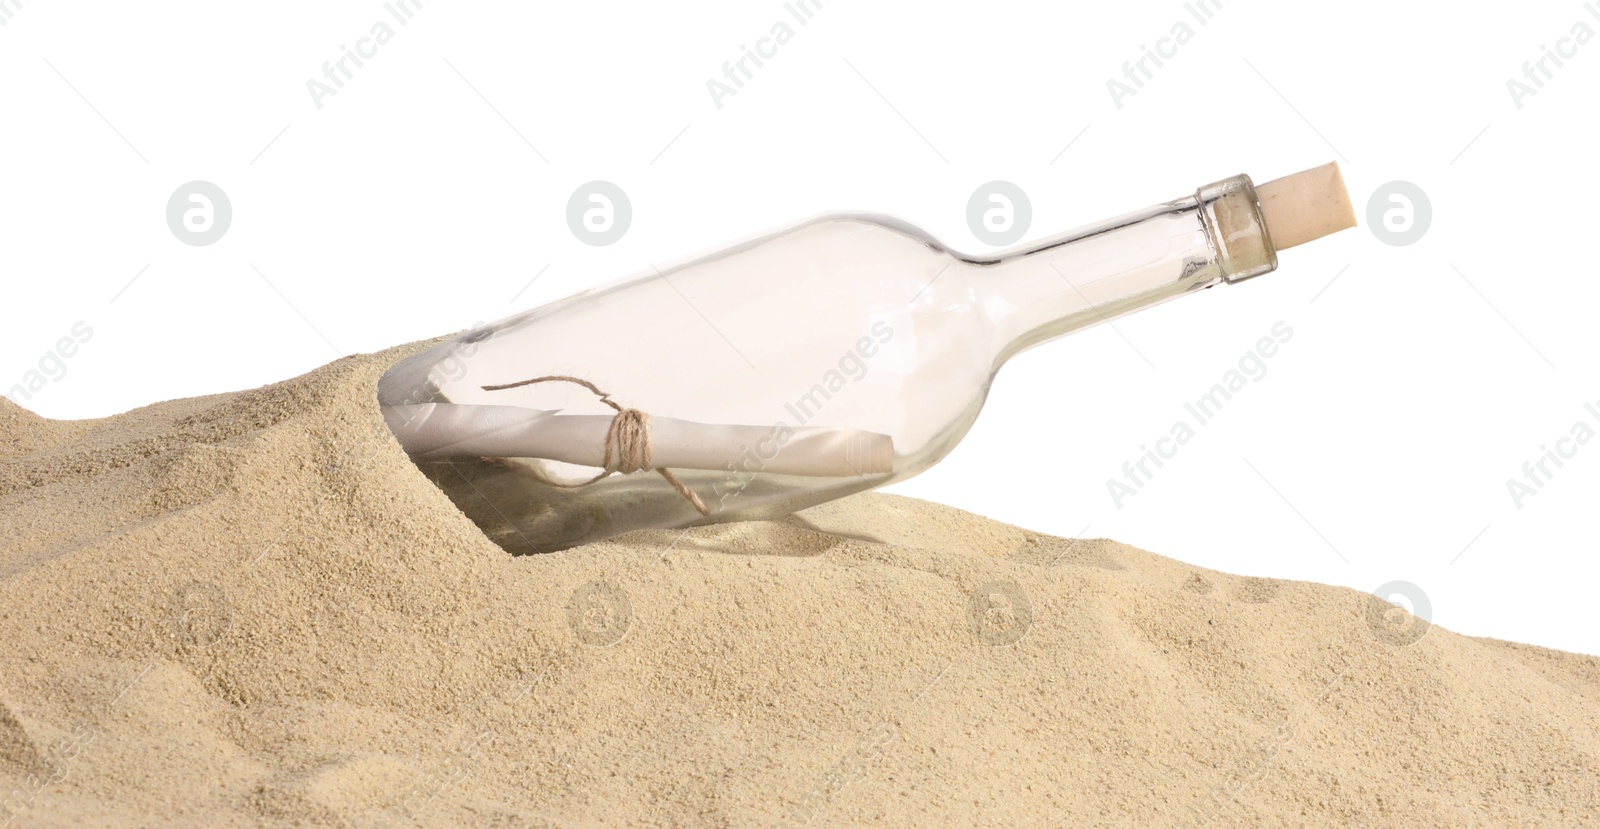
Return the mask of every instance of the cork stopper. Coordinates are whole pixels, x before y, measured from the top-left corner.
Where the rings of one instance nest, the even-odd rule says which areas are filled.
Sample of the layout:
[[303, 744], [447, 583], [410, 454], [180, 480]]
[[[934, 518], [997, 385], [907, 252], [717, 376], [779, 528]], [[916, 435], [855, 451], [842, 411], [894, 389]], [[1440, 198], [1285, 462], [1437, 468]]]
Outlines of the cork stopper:
[[1279, 251], [1305, 243], [1356, 225], [1355, 215], [1336, 161], [1257, 185], [1256, 190], [1262, 217], [1274, 249]]

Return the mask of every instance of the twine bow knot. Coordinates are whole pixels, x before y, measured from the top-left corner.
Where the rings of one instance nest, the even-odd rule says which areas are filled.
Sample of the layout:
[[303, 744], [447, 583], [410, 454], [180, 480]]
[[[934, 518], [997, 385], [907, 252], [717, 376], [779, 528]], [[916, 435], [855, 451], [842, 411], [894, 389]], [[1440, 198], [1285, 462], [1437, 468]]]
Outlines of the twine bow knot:
[[616, 411], [605, 438], [602, 471], [591, 479], [576, 483], [562, 483], [534, 473], [543, 483], [564, 488], [577, 488], [594, 483], [614, 473], [629, 474], [634, 472], [652, 470], [659, 474], [702, 515], [709, 516], [710, 512], [701, 498], [668, 469], [653, 466], [651, 460], [651, 442], [649, 430], [649, 414], [637, 409], [624, 407], [612, 400], [609, 395], [588, 381], [573, 376], [546, 376], [508, 384], [481, 386], [484, 391], [497, 391], [547, 382], [567, 382], [582, 386], [597, 396], [599, 400]]

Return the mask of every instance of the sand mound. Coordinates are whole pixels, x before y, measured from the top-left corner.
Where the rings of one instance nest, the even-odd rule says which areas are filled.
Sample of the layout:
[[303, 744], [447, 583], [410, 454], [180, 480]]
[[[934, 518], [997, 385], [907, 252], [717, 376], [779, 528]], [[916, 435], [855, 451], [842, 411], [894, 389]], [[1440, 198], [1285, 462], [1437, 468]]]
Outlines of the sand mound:
[[53, 421], [41, 418], [4, 397], [0, 397], [0, 459], [20, 455], [41, 449], [70, 438], [85, 426], [82, 422]]
[[375, 410], [376, 375], [410, 350], [342, 360], [302, 378], [252, 391], [164, 403], [105, 420], [54, 424], [0, 403], [0, 790], [0, 824], [27, 825], [846, 825], [1593, 825], [1600, 821], [1600, 659], [1457, 636], [1343, 588], [1229, 576], [1106, 541], [1051, 538], [932, 504], [881, 495], [858, 496], [778, 521], [633, 535], [548, 556], [512, 558], [486, 540], [402, 455]]

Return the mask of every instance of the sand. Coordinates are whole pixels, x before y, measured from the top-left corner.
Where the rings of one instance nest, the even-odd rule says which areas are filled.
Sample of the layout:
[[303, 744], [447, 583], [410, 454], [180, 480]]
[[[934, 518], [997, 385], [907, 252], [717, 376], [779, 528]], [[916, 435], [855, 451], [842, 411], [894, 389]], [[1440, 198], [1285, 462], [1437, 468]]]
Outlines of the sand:
[[383, 425], [375, 404], [376, 376], [418, 346], [341, 360], [298, 379], [250, 391], [162, 403], [103, 420], [52, 423], [0, 402], [0, 826], [838, 826], [1600, 826], [1600, 659], [1453, 634], [1346, 588], [1225, 575], [1109, 541], [1048, 537], [939, 505], [884, 495], [857, 496], [778, 521], [626, 536], [562, 553], [514, 558], [488, 542], [408, 461]]

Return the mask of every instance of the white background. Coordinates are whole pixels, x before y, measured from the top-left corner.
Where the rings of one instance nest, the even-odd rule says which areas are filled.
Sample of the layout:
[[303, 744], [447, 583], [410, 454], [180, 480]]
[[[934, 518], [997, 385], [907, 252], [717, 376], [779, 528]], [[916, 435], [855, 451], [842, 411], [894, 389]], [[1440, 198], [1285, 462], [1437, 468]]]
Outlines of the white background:
[[[966, 226], [965, 203], [979, 183], [1005, 178], [1030, 193], [1035, 215], [1023, 243], [1181, 194], [1240, 171], [1262, 181], [1337, 158], [1362, 216], [1372, 191], [1395, 178], [1417, 183], [1432, 199], [1433, 225], [1417, 244], [1390, 248], [1364, 227], [1284, 254], [1276, 274], [1182, 299], [1023, 354], [1003, 370], [979, 425], [947, 461], [897, 489], [1045, 532], [1110, 537], [1220, 571], [1374, 588], [1400, 578], [1425, 590], [1436, 622], [1459, 631], [1600, 654], [1593, 595], [1600, 445], [1587, 445], [1519, 510], [1505, 484], [1600, 401], [1595, 244], [1597, 43], [1587, 43], [1517, 108], [1505, 83], [1591, 14], [1576, 0], [1475, 12], [1457, 4], [1293, 4], [1230, 0], [1202, 27], [1177, 3], [935, 5], [831, 0], [736, 94], [715, 107], [705, 82], [787, 14], [781, 3], [515, 4], [430, 2], [318, 109], [305, 84], [387, 14], [381, 3], [75, 3], [10, 0], [0, 35], [0, 269], [0, 389], [12, 388], [78, 320], [95, 335], [26, 406], [53, 418], [99, 417], [168, 398], [247, 388], [295, 376], [337, 357], [451, 332], [823, 211], [864, 210], [899, 215], [962, 251], [986, 251]], [[1296, 334], [1255, 381], [1120, 510], [1105, 487], [1280, 319]], [[607, 248], [581, 245], [564, 221], [568, 194], [592, 178], [618, 183], [636, 211], [627, 236]], [[216, 245], [189, 248], [168, 232], [164, 205], [180, 183], [213, 181], [232, 198], [234, 224]], [[1118, 109], [1105, 84], [1183, 19], [1195, 37]]]

